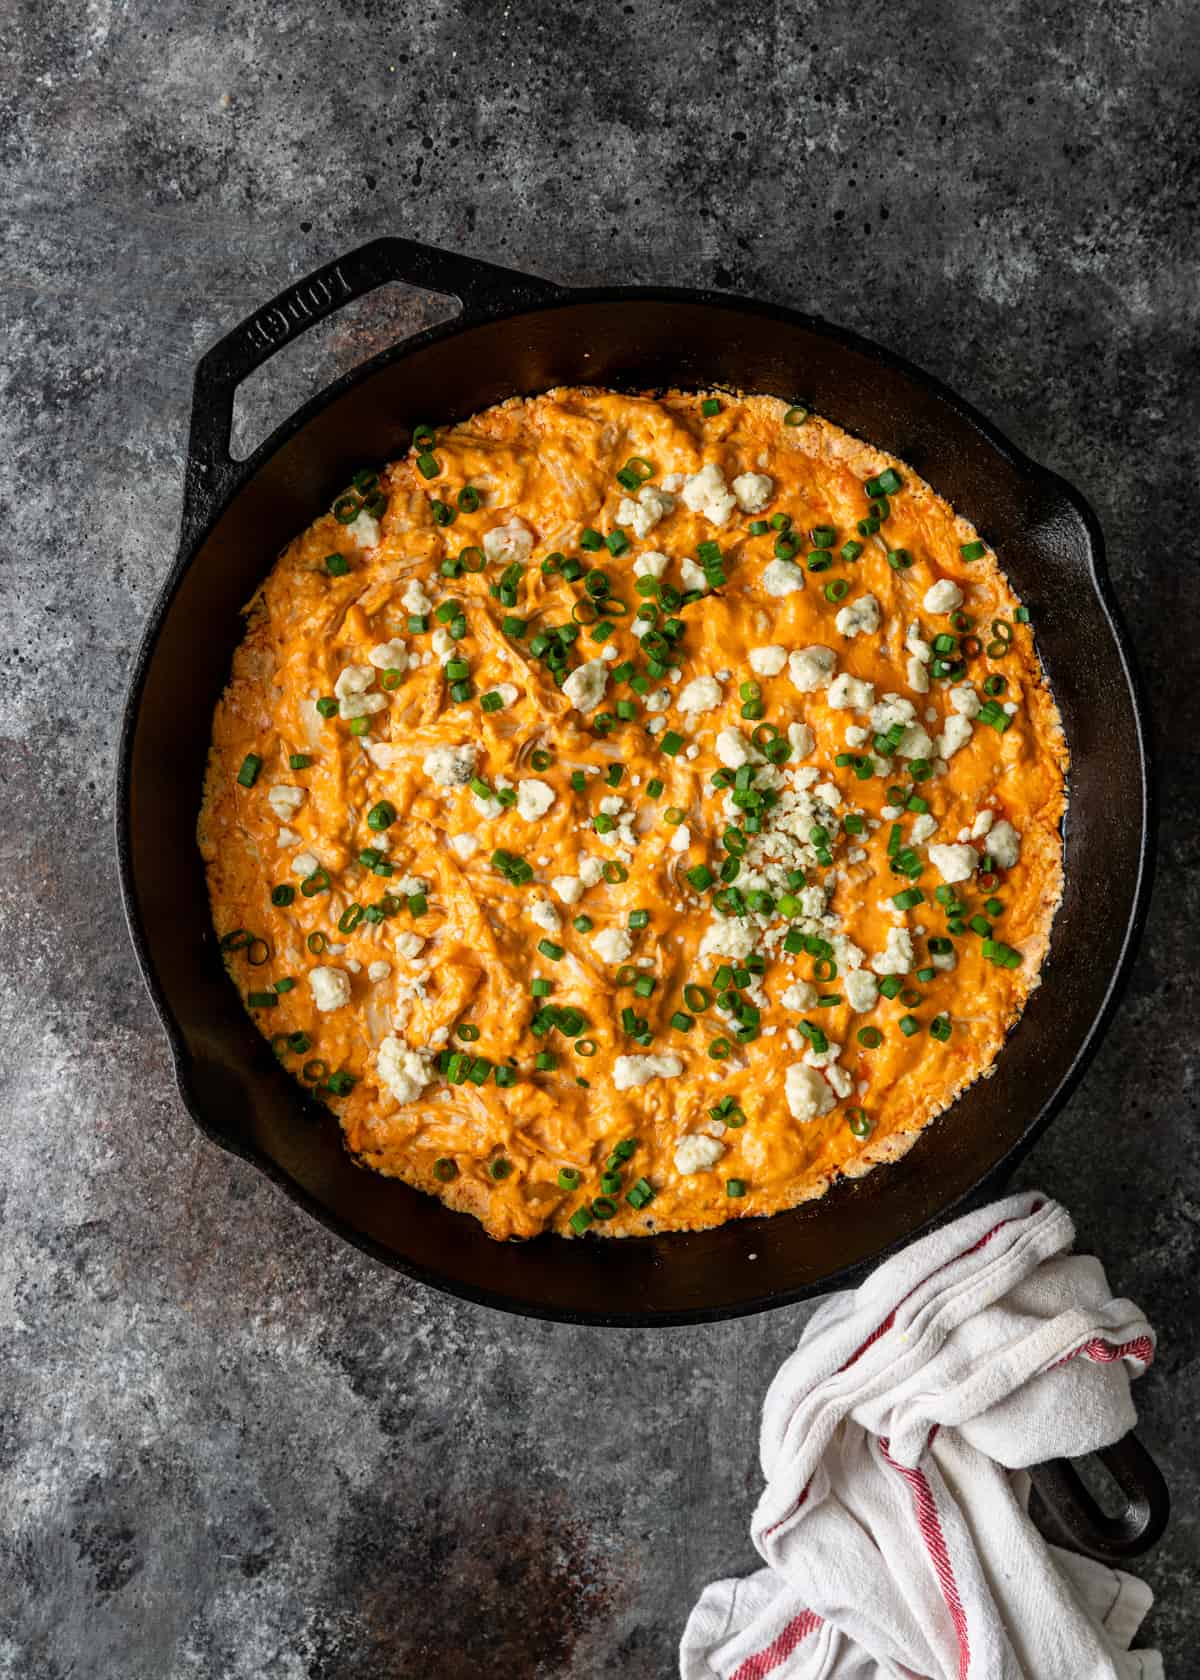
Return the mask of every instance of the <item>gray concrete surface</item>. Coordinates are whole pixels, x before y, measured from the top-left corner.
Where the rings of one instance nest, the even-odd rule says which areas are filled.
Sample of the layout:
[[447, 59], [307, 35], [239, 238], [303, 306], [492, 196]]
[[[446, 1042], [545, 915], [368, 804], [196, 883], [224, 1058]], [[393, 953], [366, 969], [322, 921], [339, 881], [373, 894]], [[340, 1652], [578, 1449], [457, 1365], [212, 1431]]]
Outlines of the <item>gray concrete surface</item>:
[[[1119, 591], [1141, 652], [1161, 765], [1161, 853], [1155, 906], [1129, 994], [1084, 1085], [1020, 1176], [1066, 1199], [1119, 1287], [1143, 1303], [1163, 1335], [1159, 1361], [1139, 1389], [1143, 1431], [1176, 1491], [1174, 1527], [1144, 1568], [1160, 1598], [1149, 1627], [1176, 1678], [1196, 1672], [1200, 1627], [1197, 1310], [1200, 1215], [1195, 989], [1200, 641], [1196, 561], [1197, 33], [1183, 0], [798, 6], [675, 0], [640, 6], [291, 4], [13, 0], [0, 11], [2, 258], [0, 853], [0, 1358], [0, 1674], [7, 1680], [389, 1680], [413, 1676], [664, 1677], [693, 1595], [711, 1575], [748, 1566], [759, 1396], [804, 1318], [800, 1311], [650, 1337], [520, 1323], [410, 1286], [332, 1240], [245, 1167], [198, 1140], [174, 1092], [162, 1039], [133, 969], [117, 901], [110, 833], [114, 744], [131, 647], [173, 553], [191, 367], [207, 344], [287, 280], [378, 231], [404, 232], [571, 281], [705, 282], [812, 309], [890, 343], [967, 394], [1032, 454], [1079, 483], [1103, 515]], [[257, 384], [245, 424], [279, 413], [425, 307], [402, 303], [332, 329]]]

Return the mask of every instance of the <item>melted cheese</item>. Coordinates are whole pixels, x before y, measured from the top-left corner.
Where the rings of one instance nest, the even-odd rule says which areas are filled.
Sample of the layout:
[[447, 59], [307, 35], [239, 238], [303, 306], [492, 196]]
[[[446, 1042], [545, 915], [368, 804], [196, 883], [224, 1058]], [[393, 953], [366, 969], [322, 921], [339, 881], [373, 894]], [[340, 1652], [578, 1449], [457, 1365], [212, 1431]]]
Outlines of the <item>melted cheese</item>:
[[[790, 427], [777, 399], [722, 395], [712, 416], [695, 393], [648, 399], [596, 390], [562, 390], [498, 406], [436, 436], [431, 478], [409, 457], [380, 474], [387, 510], [319, 519], [286, 549], [248, 609], [248, 630], [217, 712], [199, 832], [218, 933], [249, 930], [268, 945], [228, 951], [230, 973], [244, 995], [296, 981], [253, 1015], [291, 1069], [350, 1075], [349, 1094], [325, 1091], [356, 1157], [477, 1215], [497, 1238], [570, 1231], [572, 1215], [593, 1205], [613, 1145], [635, 1138], [604, 1234], [699, 1227], [791, 1206], [904, 1151], [921, 1128], [991, 1064], [1038, 976], [1060, 887], [1066, 756], [1057, 712], [996, 557], [962, 558], [977, 533], [906, 467], [816, 416]], [[994, 936], [1021, 956], [1019, 967], [996, 967], [973, 929], [931, 954], [928, 940], [947, 938], [943, 873], [973, 916], [995, 892]], [[932, 650], [960, 596], [984, 643], [961, 670], [939, 680]], [[554, 553], [604, 571], [621, 612], [603, 607], [601, 636], [584, 582], [542, 562]], [[878, 536], [855, 535], [869, 508], [864, 482], [890, 467], [903, 478]], [[573, 624], [581, 626], [561, 688], [538, 650], [545, 627]], [[989, 890], [971, 864], [994, 823], [1007, 868]], [[639, 621], [638, 579], [696, 596]], [[757, 835], [731, 789], [711, 786], [718, 770], [767, 796]], [[977, 717], [985, 676], [1007, 679], [994, 704], [1013, 708], [1003, 733]], [[485, 1084], [450, 1081], [445, 1052], [488, 1063]], [[631, 456], [652, 463], [652, 482], [632, 495], [614, 476]], [[745, 1031], [716, 1002], [714, 975], [731, 969]], [[835, 527], [831, 566], [811, 570], [809, 530]], [[579, 1011], [573, 1032], [531, 1030], [545, 1006]], [[888, 867], [893, 824], [920, 865], [915, 877]], [[434, 512], [469, 484], [480, 504], [440, 526]], [[775, 528], [751, 535], [752, 519], [788, 514], [797, 543]], [[520, 568], [515, 607], [492, 592], [511, 565]], [[482, 552], [483, 570], [441, 571], [466, 548]], [[790, 757], [772, 765], [761, 750], [770, 737], [789, 744]], [[452, 698], [458, 659], [469, 667], [467, 699]], [[720, 880], [730, 828], [738, 879]], [[624, 1197], [642, 1179], [654, 1195], [641, 1209]], [[381, 801], [396, 818], [382, 830], [367, 821]], [[237, 779], [248, 754], [262, 761], [249, 787]], [[924, 899], [901, 910], [892, 897], [914, 886]], [[929, 820], [904, 808], [912, 793], [929, 805]], [[1012, 627], [1010, 644], [993, 642], [992, 621]], [[929, 1032], [935, 1016], [950, 1020], [948, 1042]], [[709, 1112], [733, 1101], [733, 1127]]]

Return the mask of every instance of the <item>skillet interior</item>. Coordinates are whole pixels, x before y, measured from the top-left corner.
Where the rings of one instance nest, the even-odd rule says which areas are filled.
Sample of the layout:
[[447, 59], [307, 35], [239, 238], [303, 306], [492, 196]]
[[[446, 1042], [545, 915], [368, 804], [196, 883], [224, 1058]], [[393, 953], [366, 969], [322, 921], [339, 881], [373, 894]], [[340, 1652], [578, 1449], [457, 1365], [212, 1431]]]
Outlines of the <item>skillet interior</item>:
[[[389, 352], [306, 407], [247, 463], [244, 480], [209, 526], [189, 533], [137, 665], [127, 719], [118, 803], [122, 881], [138, 956], [171, 1039], [183, 1099], [209, 1137], [258, 1164], [322, 1221], [400, 1270], [471, 1299], [538, 1316], [633, 1324], [676, 1323], [748, 1312], [816, 1293], [876, 1259], [989, 1183], [1029, 1144], [1067, 1094], [1105, 1017], [1139, 920], [1146, 864], [1146, 774], [1130, 672], [1103, 592], [1099, 532], [1086, 505], [1061, 481], [1033, 466], [936, 384], [868, 344], [791, 313], [701, 294], [635, 291], [569, 294], [535, 311], [441, 329]], [[356, 1168], [342, 1150], [337, 1123], [288, 1078], [244, 1013], [217, 953], [194, 828], [213, 708], [227, 677], [243, 606], [285, 542], [323, 510], [357, 465], [403, 452], [416, 418], [457, 419], [510, 395], [562, 383], [598, 383], [626, 387], [717, 384], [807, 397], [824, 415], [904, 459], [981, 528], [1034, 615], [1039, 645], [1064, 720], [1073, 762], [1066, 836], [1066, 884], [1043, 980], [994, 1069], [925, 1132], [904, 1159], [795, 1212], [665, 1238], [496, 1245], [470, 1220], [402, 1185]]]

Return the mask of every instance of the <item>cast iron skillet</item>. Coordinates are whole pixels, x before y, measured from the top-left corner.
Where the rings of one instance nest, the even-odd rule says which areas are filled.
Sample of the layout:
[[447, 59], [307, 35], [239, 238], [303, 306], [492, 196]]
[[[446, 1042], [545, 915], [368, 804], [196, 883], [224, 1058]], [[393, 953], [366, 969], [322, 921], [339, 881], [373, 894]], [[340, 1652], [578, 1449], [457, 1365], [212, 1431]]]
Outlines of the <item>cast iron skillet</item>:
[[[140, 966], [168, 1035], [183, 1102], [210, 1139], [253, 1162], [325, 1225], [407, 1275], [478, 1302], [539, 1317], [614, 1325], [670, 1325], [734, 1316], [797, 1300], [849, 1281], [889, 1251], [994, 1186], [1043, 1129], [1080, 1076], [1109, 1015], [1140, 925], [1149, 874], [1148, 773], [1132, 673], [1104, 570], [1101, 533], [1089, 506], [1066, 483], [1029, 461], [963, 402], [917, 369], [860, 338], [792, 311], [705, 292], [630, 288], [574, 291], [401, 239], [377, 239], [286, 290], [207, 353], [197, 366], [179, 554], [155, 607], [134, 667], [118, 771], [118, 847], [125, 906]], [[212, 713], [243, 630], [239, 613], [287, 540], [318, 516], [361, 463], [402, 454], [416, 419], [458, 419], [511, 395], [579, 381], [630, 387], [718, 384], [805, 398], [829, 418], [911, 463], [994, 543], [1019, 594], [1029, 603], [1072, 753], [1065, 898], [1055, 920], [1046, 974], [988, 1080], [980, 1081], [923, 1134], [906, 1157], [795, 1211], [700, 1233], [622, 1240], [491, 1242], [474, 1221], [401, 1184], [356, 1167], [342, 1148], [337, 1123], [286, 1075], [244, 1012], [217, 953], [194, 830]], [[293, 336], [354, 297], [393, 279], [461, 298], [462, 316], [389, 349], [309, 402], [243, 463], [229, 456], [233, 396], [239, 382]]]
[[[621, 288], [575, 291], [406, 240], [377, 239], [285, 290], [206, 354], [196, 370], [179, 553], [154, 609], [133, 669], [118, 770], [118, 854], [125, 908], [139, 964], [168, 1036], [182, 1099], [207, 1137], [254, 1164], [328, 1228], [409, 1276], [477, 1302], [546, 1319], [658, 1327], [743, 1315], [854, 1282], [878, 1259], [997, 1185], [1052, 1118], [1081, 1074], [1108, 1019], [1135, 945], [1150, 881], [1149, 777], [1132, 670], [1107, 578], [1098, 521], [1077, 491], [1026, 458], [940, 383], [868, 341], [796, 312], [702, 291]], [[238, 614], [286, 541], [324, 510], [357, 466], [403, 453], [417, 418], [458, 419], [511, 395], [581, 381], [633, 388], [716, 384], [804, 398], [828, 417], [911, 463], [994, 543], [1018, 592], [1033, 608], [1042, 656], [1062, 712], [1072, 757], [1066, 884], [1045, 976], [995, 1068], [924, 1133], [907, 1157], [802, 1209], [701, 1233], [624, 1240], [494, 1244], [473, 1220], [351, 1163], [334, 1120], [286, 1076], [242, 1009], [217, 952], [194, 829], [212, 715], [243, 628]], [[309, 402], [243, 463], [229, 455], [234, 391], [246, 376], [307, 326], [386, 281], [401, 281], [460, 299], [461, 316], [386, 351]], [[1050, 1537], [1113, 1562], [1148, 1549], [1165, 1526], [1169, 1498], [1160, 1473], [1133, 1436], [1100, 1454], [1126, 1498], [1119, 1515], [1105, 1516], [1068, 1463], [1037, 1467], [1033, 1512]]]

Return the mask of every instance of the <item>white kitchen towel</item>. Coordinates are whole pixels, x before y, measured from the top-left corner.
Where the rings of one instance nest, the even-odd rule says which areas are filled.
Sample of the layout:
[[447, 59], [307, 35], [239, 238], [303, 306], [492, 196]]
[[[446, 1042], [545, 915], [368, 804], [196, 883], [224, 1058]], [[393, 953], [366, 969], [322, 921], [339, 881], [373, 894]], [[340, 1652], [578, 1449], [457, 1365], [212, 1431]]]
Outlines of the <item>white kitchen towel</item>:
[[1079, 1456], [1121, 1438], [1136, 1422], [1129, 1384], [1154, 1358], [1155, 1334], [1133, 1303], [1113, 1298], [1098, 1260], [1071, 1254], [1075, 1228], [1062, 1206], [1038, 1193], [1022, 1193], [961, 1218], [882, 1264], [858, 1290], [831, 1296], [818, 1308], [766, 1394], [759, 1448], [766, 1484], [752, 1521], [752, 1538], [767, 1567], [744, 1579], [720, 1580], [707, 1588], [688, 1621], [680, 1652], [684, 1680], [1162, 1680], [1159, 1654], [1128, 1649], [1152, 1601], [1148, 1588], [1127, 1574], [1048, 1545], [1027, 1515], [1028, 1467], [1048, 1458]]

